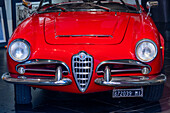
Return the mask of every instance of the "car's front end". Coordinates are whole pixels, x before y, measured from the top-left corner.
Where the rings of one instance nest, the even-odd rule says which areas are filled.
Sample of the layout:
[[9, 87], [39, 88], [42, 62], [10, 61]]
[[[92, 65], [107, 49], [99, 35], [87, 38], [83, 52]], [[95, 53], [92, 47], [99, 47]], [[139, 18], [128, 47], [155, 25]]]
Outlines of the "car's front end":
[[9, 42], [7, 53], [8, 66], [9, 72], [3, 75], [2, 79], [8, 82], [16, 84], [21, 84], [44, 89], [74, 93], [91, 93], [112, 90], [114, 89], [113, 97], [146, 97], [145, 91], [145, 87], [162, 85], [166, 80], [166, 76], [161, 73], [163, 67], [164, 57], [164, 42], [163, 38], [158, 31], [151, 18], [145, 12], [131, 13], [127, 12], [103, 11], [93, 11], [80, 11], [54, 12], [36, 13], [24, 21], [15, 31]]

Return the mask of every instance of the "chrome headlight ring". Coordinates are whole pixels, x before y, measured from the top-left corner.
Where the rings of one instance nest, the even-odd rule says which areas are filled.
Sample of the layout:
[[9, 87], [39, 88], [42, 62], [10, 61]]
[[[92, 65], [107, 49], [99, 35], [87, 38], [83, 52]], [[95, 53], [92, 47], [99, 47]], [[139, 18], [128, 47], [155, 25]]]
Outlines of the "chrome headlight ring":
[[136, 45], [135, 53], [138, 60], [142, 61], [143, 62], [150, 62], [156, 58], [158, 51], [157, 45], [152, 40], [148, 39], [143, 39], [139, 41]]
[[13, 41], [10, 43], [8, 50], [9, 54], [9, 55], [13, 60], [19, 62], [23, 62], [29, 59], [30, 55], [30, 44], [25, 40], [21, 39], [17, 39]]

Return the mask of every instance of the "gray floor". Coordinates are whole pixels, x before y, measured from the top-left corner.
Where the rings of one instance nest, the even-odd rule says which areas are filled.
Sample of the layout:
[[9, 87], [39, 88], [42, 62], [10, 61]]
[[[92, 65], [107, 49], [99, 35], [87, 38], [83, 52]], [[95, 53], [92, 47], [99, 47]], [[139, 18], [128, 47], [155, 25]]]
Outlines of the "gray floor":
[[[165, 63], [164, 70], [166, 75], [168, 75], [168, 79], [165, 85], [163, 96], [159, 102], [146, 102], [144, 101], [140, 98], [134, 98], [112, 99], [111, 96], [111, 92], [106, 92], [90, 94], [82, 95], [66, 93], [56, 92], [38, 89], [34, 90], [32, 88], [32, 93], [33, 99], [31, 104], [27, 105], [15, 105], [13, 93], [14, 93], [14, 89], [12, 84], [8, 84], [0, 80], [0, 113], [11, 113], [15, 112], [24, 113], [28, 113], [32, 112], [37, 113], [53, 112], [58, 113], [67, 113], [65, 112], [72, 113], [117, 113], [121, 112], [130, 113], [138, 112], [143, 113], [156, 113], [154, 112], [170, 113], [170, 42], [167, 41], [166, 44], [165, 59]], [[7, 71], [6, 58], [6, 49], [1, 48], [0, 51], [0, 76], [5, 72]], [[164, 29], [161, 29], [163, 34], [166, 39], [170, 38], [168, 34], [169, 32]]]

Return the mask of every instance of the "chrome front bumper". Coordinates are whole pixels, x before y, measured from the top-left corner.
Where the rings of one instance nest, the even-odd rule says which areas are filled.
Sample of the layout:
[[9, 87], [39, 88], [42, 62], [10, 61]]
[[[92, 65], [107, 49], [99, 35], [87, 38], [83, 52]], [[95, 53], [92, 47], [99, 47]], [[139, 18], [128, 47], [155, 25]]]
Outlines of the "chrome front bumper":
[[68, 78], [62, 78], [61, 80], [53, 79], [48, 79], [32, 78], [27, 78], [23, 76], [18, 78], [14, 78], [10, 76], [10, 73], [5, 73], [2, 75], [2, 79], [7, 82], [10, 83], [18, 84], [33, 85], [48, 86], [63, 86], [70, 85], [72, 82], [72, 80]]
[[164, 83], [166, 80], [166, 76], [163, 74], [161, 74], [159, 75], [153, 79], [148, 78], [150, 77], [142, 76], [135, 76], [119, 77], [110, 77], [110, 80], [102, 78], [97, 78], [95, 81], [96, 84], [104, 86], [109, 86], [118, 87], [133, 86], [141, 86], [152, 85], [156, 85]]

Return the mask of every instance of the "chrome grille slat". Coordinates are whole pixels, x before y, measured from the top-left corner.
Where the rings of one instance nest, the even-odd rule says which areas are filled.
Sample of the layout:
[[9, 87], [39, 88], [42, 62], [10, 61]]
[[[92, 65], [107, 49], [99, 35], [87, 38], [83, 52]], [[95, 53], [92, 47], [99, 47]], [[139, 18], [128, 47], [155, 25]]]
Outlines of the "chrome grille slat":
[[75, 69], [90, 69], [90, 67], [75, 67]]
[[[105, 66], [109, 65], [110, 67], [111, 73], [126, 73], [124, 72], [130, 73], [139, 72], [137, 73], [142, 73], [142, 69], [145, 67], [147, 67], [150, 71], [152, 70], [150, 66], [144, 63], [138, 61], [127, 59], [123, 59], [125, 60], [112, 60], [104, 61], [99, 64], [96, 69], [96, 73], [101, 74], [105, 73], [104, 72], [104, 70], [103, 66]], [[112, 66], [117, 65], [118, 67], [115, 68]], [[119, 66], [123, 66], [120, 68], [119, 67]]]
[[[73, 56], [72, 61], [72, 69], [74, 77], [78, 87], [81, 92], [85, 92], [88, 87], [88, 85], [89, 85], [92, 74], [93, 68], [93, 60], [92, 56], [91, 56], [84, 52], [80, 52], [79, 54]], [[86, 58], [81, 58], [81, 57], [85, 57]], [[82, 55], [84, 56], [81, 56]]]
[[25, 71], [35, 71], [39, 72], [37, 71], [44, 72], [55, 72], [55, 70], [51, 70], [43, 69], [25, 69]]
[[136, 71], [141, 71], [143, 69], [125, 69], [123, 70], [111, 70], [111, 72], [130, 72], [133, 71], [131, 72]]
[[[86, 75], [90, 73], [86, 72], [88, 73], [81, 72], [76, 72], [76, 74], [82, 75]], [[80, 71], [80, 69], [78, 70]]]
[[81, 85], [85, 86], [86, 84], [81, 83], [80, 85]]
[[[111, 73], [122, 72], [131, 72], [140, 71], [141, 73], [142, 69], [120, 69], [118, 70], [111, 70]], [[97, 71], [98, 74], [101, 74], [99, 73], [103, 74], [105, 72], [103, 71]]]
[[[25, 69], [25, 71], [33, 71], [37, 72], [35, 71], [40, 72], [54, 72], [55, 74], [56, 70], [52, 70], [44, 69]], [[61, 73], [68, 73], [68, 71], [64, 71]]]
[[88, 78], [76, 78], [79, 80], [88, 80]]
[[70, 73], [70, 70], [67, 64], [61, 61], [56, 60], [42, 59], [31, 59], [33, 60], [29, 60], [25, 62], [21, 63], [16, 66], [16, 71], [18, 71], [18, 68], [23, 67], [24, 67], [25, 72], [29, 73], [44, 74], [48, 73], [49, 75], [49, 73], [52, 74], [56, 72], [56, 68], [59, 66], [61, 66], [63, 68], [63, 72], [61, 73], [66, 74]]
[[75, 61], [75, 63], [90, 63], [90, 61]]

